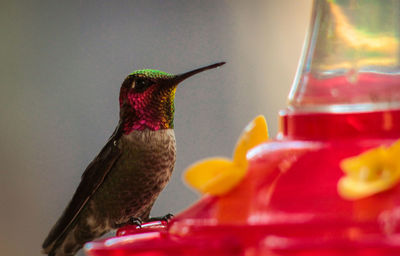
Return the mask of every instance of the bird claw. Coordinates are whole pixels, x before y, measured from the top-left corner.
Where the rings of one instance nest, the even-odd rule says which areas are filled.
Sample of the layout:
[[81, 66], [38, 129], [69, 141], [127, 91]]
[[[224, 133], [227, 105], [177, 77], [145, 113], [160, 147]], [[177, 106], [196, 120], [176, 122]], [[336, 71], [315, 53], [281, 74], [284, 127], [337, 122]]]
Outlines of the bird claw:
[[173, 214], [169, 213], [165, 215], [160, 217], [153, 217], [149, 218], [148, 222], [149, 220], [149, 222], [154, 221], [164, 221], [169, 222], [169, 220], [171, 220], [174, 216]]
[[[128, 221], [124, 223], [118, 224], [115, 225], [116, 228], [121, 228], [127, 225], [135, 225], [137, 229], [141, 229], [143, 227], [147, 227], [147, 223], [146, 225], [143, 224], [145, 224], [141, 218], [139, 217], [130, 217]], [[152, 217], [146, 220], [146, 222], [153, 222], [160, 221], [164, 221], [168, 223], [174, 216], [173, 214], [169, 213], [165, 215], [160, 217]]]
[[129, 225], [135, 225], [139, 228], [141, 228], [143, 223], [142, 219], [139, 217], [130, 217], [129, 221], [128, 222]]
[[121, 228], [127, 225], [134, 225], [138, 227], [139, 228], [141, 228], [143, 223], [142, 219], [139, 217], [129, 217], [129, 220], [123, 223], [116, 223], [114, 226], [114, 228]]

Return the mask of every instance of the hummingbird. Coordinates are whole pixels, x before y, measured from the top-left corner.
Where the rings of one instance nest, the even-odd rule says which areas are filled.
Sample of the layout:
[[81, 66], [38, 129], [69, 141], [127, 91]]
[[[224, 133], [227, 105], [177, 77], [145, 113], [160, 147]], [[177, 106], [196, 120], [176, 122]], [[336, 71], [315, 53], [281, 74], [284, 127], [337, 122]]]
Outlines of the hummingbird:
[[87, 167], [71, 200], [58, 220], [50, 231], [42, 246], [42, 253], [52, 256], [65, 256], [75, 255], [83, 246], [87, 242], [95, 239], [112, 230], [128, 224], [133, 220], [138, 219], [145, 221], [150, 219], [150, 211], [159, 194], [169, 181], [174, 167], [176, 156], [176, 145], [174, 131], [174, 114], [175, 110], [174, 101], [176, 89], [179, 83], [188, 78], [203, 71], [215, 68], [226, 63], [220, 62], [181, 74], [175, 75], [158, 70], [148, 69], [137, 70], [127, 76], [121, 85], [119, 97], [120, 117], [117, 127], [100, 152]]

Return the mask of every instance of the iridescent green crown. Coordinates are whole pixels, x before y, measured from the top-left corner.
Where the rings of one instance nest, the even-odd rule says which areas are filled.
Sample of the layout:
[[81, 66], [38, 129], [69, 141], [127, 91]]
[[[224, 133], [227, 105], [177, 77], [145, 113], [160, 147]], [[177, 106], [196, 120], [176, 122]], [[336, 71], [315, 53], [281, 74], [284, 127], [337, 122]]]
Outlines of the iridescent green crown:
[[162, 71], [150, 69], [143, 69], [141, 70], [137, 70], [131, 73], [130, 75], [143, 76], [148, 77], [153, 79], [157, 79], [159, 78], [164, 79], [162, 78], [166, 79], [174, 77], [175, 75], [167, 73]]

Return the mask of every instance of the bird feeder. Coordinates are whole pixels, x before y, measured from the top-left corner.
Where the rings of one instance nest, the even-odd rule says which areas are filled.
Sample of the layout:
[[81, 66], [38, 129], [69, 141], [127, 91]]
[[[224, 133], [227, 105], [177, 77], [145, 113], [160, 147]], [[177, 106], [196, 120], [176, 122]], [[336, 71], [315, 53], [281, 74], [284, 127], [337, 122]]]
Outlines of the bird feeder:
[[[89, 243], [85, 246], [86, 253], [91, 256], [166, 255], [239, 255], [307, 256], [360, 255], [400, 255], [400, 141], [400, 82], [400, 2], [396, 0], [314, 0], [312, 18], [296, 77], [290, 93], [288, 107], [279, 113], [281, 126], [278, 136], [248, 150], [245, 165], [238, 165], [234, 154], [232, 160], [209, 159], [190, 167], [186, 179], [205, 194], [197, 203], [179, 214], [169, 222], [153, 222], [140, 227], [128, 226], [119, 230], [116, 237]], [[250, 127], [243, 136], [257, 132]], [[218, 166], [215, 161], [220, 160], [225, 163]], [[237, 146], [252, 144], [241, 144], [242, 136]], [[208, 175], [202, 177], [201, 170]]]

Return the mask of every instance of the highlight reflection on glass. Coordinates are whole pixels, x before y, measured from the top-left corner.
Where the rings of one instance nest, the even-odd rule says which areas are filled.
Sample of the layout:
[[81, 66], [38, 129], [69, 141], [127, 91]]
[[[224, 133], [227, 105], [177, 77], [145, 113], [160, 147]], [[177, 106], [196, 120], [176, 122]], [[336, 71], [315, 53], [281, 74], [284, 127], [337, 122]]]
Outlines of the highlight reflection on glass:
[[314, 15], [307, 40], [296, 78], [289, 97], [289, 109], [300, 111], [335, 112], [342, 112], [358, 110], [368, 110], [400, 108], [400, 78], [399, 53], [400, 2], [396, 0], [381, 1], [377, 0], [315, 0]]

